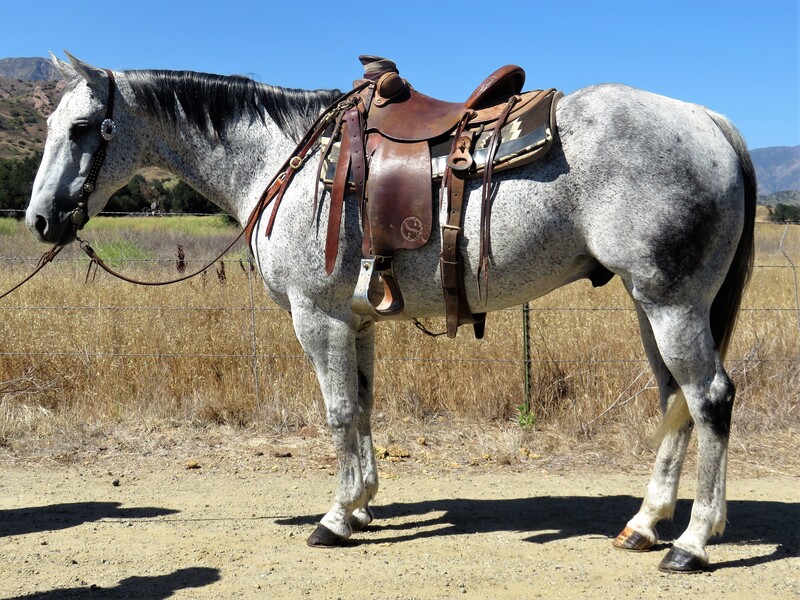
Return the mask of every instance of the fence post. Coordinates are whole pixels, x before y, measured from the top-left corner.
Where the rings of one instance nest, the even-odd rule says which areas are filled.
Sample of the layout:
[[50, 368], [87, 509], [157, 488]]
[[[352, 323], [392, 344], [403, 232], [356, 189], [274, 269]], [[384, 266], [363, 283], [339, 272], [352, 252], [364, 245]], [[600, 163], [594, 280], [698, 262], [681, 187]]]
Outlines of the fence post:
[[523, 304], [522, 311], [523, 339], [523, 357], [524, 379], [524, 395], [521, 416], [527, 419], [531, 414], [531, 379], [532, 381], [531, 370], [530, 341], [530, 325], [529, 314], [530, 310], [529, 303], [527, 302]]
[[249, 289], [249, 296], [251, 319], [252, 338], [253, 350], [253, 362], [252, 367], [253, 371], [255, 400], [256, 407], [261, 408], [260, 381], [258, 367], [258, 350], [256, 329], [255, 312], [253, 281], [253, 274], [254, 270], [252, 254], [248, 251], [247, 256], [248, 266], [247, 270]]

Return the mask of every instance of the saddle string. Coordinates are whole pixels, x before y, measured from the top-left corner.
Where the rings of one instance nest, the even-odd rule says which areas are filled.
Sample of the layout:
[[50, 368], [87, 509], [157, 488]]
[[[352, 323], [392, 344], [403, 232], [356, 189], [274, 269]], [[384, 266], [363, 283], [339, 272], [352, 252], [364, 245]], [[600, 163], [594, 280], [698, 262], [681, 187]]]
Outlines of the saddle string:
[[500, 116], [490, 137], [485, 163], [483, 177], [480, 225], [480, 238], [479, 261], [476, 274], [478, 292], [480, 301], [484, 306], [488, 299], [489, 256], [491, 252], [491, 242], [490, 221], [492, 201], [492, 189], [491, 182], [493, 173], [494, 161], [500, 142], [501, 130], [506, 123], [514, 107], [521, 98], [514, 94], [509, 99], [507, 104]]

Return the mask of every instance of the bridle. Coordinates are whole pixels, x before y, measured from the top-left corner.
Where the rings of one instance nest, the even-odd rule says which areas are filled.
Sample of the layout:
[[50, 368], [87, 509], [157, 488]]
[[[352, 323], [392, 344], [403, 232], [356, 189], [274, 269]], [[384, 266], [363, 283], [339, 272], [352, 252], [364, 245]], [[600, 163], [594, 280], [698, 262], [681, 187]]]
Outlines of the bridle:
[[20, 282], [0, 295], [0, 299], [4, 298], [19, 288], [30, 280], [59, 254], [67, 244], [63, 240], [71, 234], [77, 239], [77, 231], [83, 228], [89, 219], [88, 212], [88, 198], [96, 188], [97, 177], [105, 159], [108, 144], [114, 137], [116, 133], [116, 128], [113, 118], [113, 112], [116, 87], [115, 80], [112, 70], [104, 69], [109, 79], [108, 92], [108, 100], [105, 117], [100, 126], [101, 141], [99, 146], [92, 156], [89, 172], [81, 188], [81, 192], [75, 209], [71, 210], [70, 217], [72, 225], [72, 230], [67, 230], [61, 240], [49, 250], [43, 254], [34, 270]]
[[75, 232], [83, 228], [89, 219], [88, 206], [88, 198], [95, 190], [99, 172], [105, 160], [108, 143], [116, 136], [116, 126], [113, 120], [113, 113], [116, 87], [115, 78], [111, 69], [104, 69], [108, 77], [108, 99], [105, 117], [100, 126], [101, 141], [99, 146], [92, 156], [89, 171], [83, 184], [76, 208], [72, 211], [70, 216]]

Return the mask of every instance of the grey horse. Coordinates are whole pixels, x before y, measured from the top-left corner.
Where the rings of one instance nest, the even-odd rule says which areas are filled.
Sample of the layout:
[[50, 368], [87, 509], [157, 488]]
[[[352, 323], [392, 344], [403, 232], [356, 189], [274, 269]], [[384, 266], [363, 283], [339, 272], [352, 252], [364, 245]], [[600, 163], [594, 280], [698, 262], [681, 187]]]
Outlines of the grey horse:
[[[681, 469], [692, 429], [698, 430], [698, 481], [689, 525], [660, 562], [662, 570], [696, 572], [708, 566], [707, 540], [724, 529], [726, 520], [725, 488], [727, 450], [735, 389], [722, 364], [752, 265], [756, 178], [743, 139], [727, 119], [707, 109], [620, 85], [595, 85], [564, 96], [557, 107], [558, 134], [548, 155], [535, 163], [495, 175], [494, 186], [490, 295], [481, 298], [475, 285], [466, 286], [469, 305], [488, 312], [518, 305], [573, 281], [605, 273], [620, 276], [637, 310], [643, 344], [658, 384], [664, 417], [654, 469], [641, 507], [614, 542], [617, 547], [643, 551], [657, 543], [656, 523], [673, 515]], [[167, 168], [244, 224], [271, 178], [295, 147], [296, 140], [339, 94], [333, 91], [301, 91], [269, 86], [243, 78], [170, 71], [130, 71], [113, 73], [117, 85], [109, 87], [109, 72], [70, 57], [70, 64], [52, 57], [69, 84], [50, 120], [44, 155], [27, 212], [27, 225], [41, 241], [65, 245], [75, 237], [72, 221], [87, 178], [92, 189], [83, 209], [89, 217], [101, 212], [109, 197], [144, 166]], [[308, 540], [312, 546], [338, 546], [374, 519], [370, 507], [379, 487], [370, 423], [373, 401], [375, 317], [354, 313], [351, 303], [360, 268], [362, 234], [355, 198], [346, 198], [337, 261], [332, 274], [326, 275], [324, 249], [329, 197], [316, 202], [316, 168], [299, 171], [281, 202], [270, 237], [265, 235], [266, 217], [258, 221], [251, 248], [271, 299], [290, 312], [297, 337], [313, 364], [323, 396], [338, 461], [338, 486], [332, 506]], [[394, 319], [442, 316], [439, 213], [427, 246], [395, 255], [395, 273], [404, 293], [405, 310]], [[466, 280], [474, 282], [479, 258], [480, 191], [478, 183], [467, 184], [462, 248]], [[102, 144], [105, 160], [93, 175], [93, 158]]]

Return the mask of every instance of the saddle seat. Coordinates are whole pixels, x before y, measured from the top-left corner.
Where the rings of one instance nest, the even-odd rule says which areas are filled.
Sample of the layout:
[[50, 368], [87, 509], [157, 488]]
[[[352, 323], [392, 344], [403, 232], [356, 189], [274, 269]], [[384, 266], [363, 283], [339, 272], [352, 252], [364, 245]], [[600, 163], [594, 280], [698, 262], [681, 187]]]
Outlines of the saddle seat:
[[520, 93], [524, 84], [525, 76], [523, 69], [515, 65], [507, 65], [495, 71], [481, 83], [464, 103], [443, 101], [428, 96], [417, 91], [394, 71], [385, 72], [377, 82], [372, 107], [367, 117], [367, 131], [376, 131], [389, 138], [404, 142], [434, 140], [452, 131], [469, 111], [484, 112], [477, 120], [485, 123], [499, 116], [499, 110], [491, 114], [485, 109], [501, 106], [512, 96]]
[[[329, 136], [320, 167], [320, 179], [331, 188], [331, 205], [326, 246], [326, 269], [330, 274], [335, 266], [344, 190], [354, 190], [359, 199], [364, 236], [362, 269], [352, 302], [355, 312], [381, 317], [399, 314], [404, 305], [391, 260], [397, 250], [412, 250], [424, 246], [430, 238], [434, 211], [434, 189], [437, 180], [441, 180], [442, 202], [448, 202], [448, 222], [443, 224], [442, 275], [449, 335], [453, 337], [459, 324], [476, 323], [476, 337], [482, 337], [483, 314], [473, 314], [466, 303], [459, 248], [463, 186], [465, 178], [483, 175], [485, 235], [483, 224], [480, 235], [488, 237], [489, 203], [487, 193], [493, 172], [534, 160], [545, 153], [553, 139], [555, 106], [559, 94], [554, 90], [521, 93], [525, 78], [523, 69], [515, 65], [505, 65], [487, 77], [463, 103], [442, 101], [420, 93], [401, 77], [394, 62], [379, 57], [361, 56], [365, 78], [355, 82], [360, 102], [340, 116]], [[481, 254], [488, 266], [488, 245], [481, 239]]]

